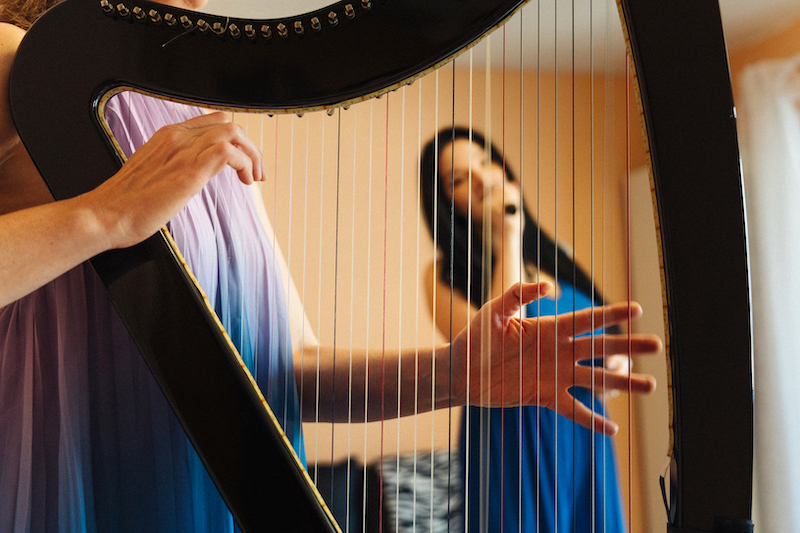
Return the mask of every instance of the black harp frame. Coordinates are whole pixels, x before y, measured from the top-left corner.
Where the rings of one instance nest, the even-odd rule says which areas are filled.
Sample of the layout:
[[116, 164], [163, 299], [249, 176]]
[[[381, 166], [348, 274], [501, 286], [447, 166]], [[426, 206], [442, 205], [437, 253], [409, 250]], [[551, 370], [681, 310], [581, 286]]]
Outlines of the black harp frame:
[[[524, 0], [354, 0], [290, 19], [262, 21], [227, 18], [182, 10], [143, 0], [67, 0], [46, 13], [29, 31], [18, 51], [12, 71], [10, 90], [12, 112], [19, 134], [55, 198], [64, 200], [92, 189], [116, 172], [122, 161], [99, 117], [109, 94], [128, 88], [211, 107], [287, 112], [329, 108], [363, 100], [404, 85], [452, 57], [513, 14]], [[735, 532], [751, 530], [752, 408], [750, 313], [742, 187], [729, 70], [716, 0], [619, 0], [637, 74], [660, 221], [674, 405], [674, 441], [668, 523], [668, 532]], [[246, 371], [164, 230], [137, 246], [103, 253], [90, 261], [243, 531], [338, 531], [338, 527]], [[192, 360], [192, 381], [184, 373]]]

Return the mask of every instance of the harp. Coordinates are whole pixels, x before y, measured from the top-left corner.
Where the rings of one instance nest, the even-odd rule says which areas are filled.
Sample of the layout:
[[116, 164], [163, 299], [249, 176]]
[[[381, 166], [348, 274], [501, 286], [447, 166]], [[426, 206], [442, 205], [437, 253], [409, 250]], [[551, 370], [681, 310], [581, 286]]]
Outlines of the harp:
[[[62, 200], [90, 190], [116, 171], [120, 163], [100, 125], [97, 112], [106, 94], [127, 87], [210, 106], [299, 112], [355, 102], [396, 88], [443, 62], [512, 14], [521, 1], [401, 0], [341, 2], [327, 9], [286, 20], [250, 21], [186, 12], [142, 0], [114, 4], [103, 0], [68, 0], [47, 13], [31, 30], [19, 49], [11, 80], [12, 112], [22, 139], [55, 197]], [[749, 292], [742, 193], [732, 97], [719, 11], [715, 2], [671, 2], [621, 0], [620, 8], [636, 69], [658, 207], [668, 322], [668, 340], [673, 388], [673, 442], [667, 529], [671, 532], [751, 531], [752, 393]], [[108, 252], [91, 261], [242, 530], [335, 531], [337, 527], [225, 337], [163, 232], [131, 249]], [[200, 371], [187, 383], [180, 355], [191, 351]], [[220, 391], [213, 402], [205, 401], [206, 389]], [[269, 45], [264, 25], [275, 32]], [[280, 48], [281, 54], [265, 53], [266, 47]], [[84, 62], [76, 76], [75, 57]]]

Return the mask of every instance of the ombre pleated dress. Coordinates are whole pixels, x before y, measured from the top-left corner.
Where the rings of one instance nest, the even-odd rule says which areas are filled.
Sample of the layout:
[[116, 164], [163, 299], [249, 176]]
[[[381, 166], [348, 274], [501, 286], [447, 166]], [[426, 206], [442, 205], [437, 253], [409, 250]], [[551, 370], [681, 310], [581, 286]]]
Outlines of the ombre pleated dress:
[[[85, 263], [0, 311], [0, 529], [3, 533], [52, 532], [222, 533], [236, 530], [231, 516], [92, 269]], [[168, 224], [171, 233], [295, 447], [302, 454], [303, 448], [297, 391], [292, 368], [291, 346], [281, 274], [248, 189], [229, 167], [212, 181]], [[199, 115], [195, 108], [125, 92], [108, 104], [105, 117], [126, 155], [140, 146], [160, 127]], [[192, 368], [186, 368], [186, 379], [191, 379]]]
[[[578, 425], [546, 408], [523, 407], [502, 409], [467, 408], [462, 425], [460, 451], [465, 477], [466, 516], [469, 533], [583, 533], [624, 533], [626, 529], [621, 499], [615, 447], [611, 439]], [[527, 316], [546, 316], [589, 307], [592, 302], [587, 295], [564, 284], [558, 301], [546, 297], [527, 306]], [[573, 392], [576, 398], [600, 414], [604, 412], [602, 403], [586, 389], [578, 388]]]

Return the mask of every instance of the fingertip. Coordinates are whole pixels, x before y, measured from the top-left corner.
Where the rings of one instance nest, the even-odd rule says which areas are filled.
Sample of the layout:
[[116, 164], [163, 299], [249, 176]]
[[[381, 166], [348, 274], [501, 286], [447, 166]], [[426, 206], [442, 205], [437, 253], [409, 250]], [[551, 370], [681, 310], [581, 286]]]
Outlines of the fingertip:
[[595, 431], [609, 437], [615, 436], [619, 431], [619, 426], [611, 420], [602, 417], [601, 416], [595, 425]]
[[631, 387], [634, 392], [639, 393], [650, 394], [656, 390], [657, 384], [655, 377], [651, 375], [638, 375], [634, 378], [632, 378]]
[[554, 287], [553, 283], [546, 281], [540, 281], [538, 284], [538, 291], [540, 296], [545, 296], [552, 291]]
[[231, 121], [230, 115], [221, 111], [213, 111], [204, 116], [210, 117], [220, 123], [226, 123]]
[[657, 336], [654, 340], [655, 349], [654, 347], [653, 353], [658, 353], [662, 351], [664, 346], [661, 338]]

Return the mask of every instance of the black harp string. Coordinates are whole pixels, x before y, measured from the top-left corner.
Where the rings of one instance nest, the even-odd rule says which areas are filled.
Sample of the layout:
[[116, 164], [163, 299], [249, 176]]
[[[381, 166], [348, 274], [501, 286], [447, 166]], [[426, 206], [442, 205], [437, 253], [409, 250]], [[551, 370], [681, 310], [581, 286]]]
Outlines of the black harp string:
[[[575, 197], [575, 175], [576, 171], [575, 166], [574, 155], [573, 157], [573, 173], [572, 177], [573, 183], [573, 228], [572, 232], [573, 244], [576, 240], [576, 232], [575, 207], [577, 201]], [[572, 67], [573, 71], [572, 86], [572, 97], [574, 103], [576, 94], [576, 86], [575, 88], [576, 79], [575, 70], [576, 66], [575, 53], [574, 47], [572, 51], [573, 56]], [[573, 126], [572, 134], [573, 138], [573, 151], [576, 149], [575, 144], [576, 127], [575, 122], [576, 118], [574, 115], [574, 104], [573, 106], [573, 114], [572, 118]], [[455, 64], [453, 64], [453, 88], [452, 92], [453, 98], [453, 108], [455, 108], [456, 93], [454, 88], [455, 84]], [[503, 100], [505, 100], [505, 91], [506, 73], [505, 58], [504, 56], [503, 75], [503, 83], [504, 87], [502, 95]], [[520, 103], [524, 102], [523, 93], [524, 95], [523, 82], [524, 77], [520, 75]], [[503, 106], [503, 112], [504, 114], [502, 118], [503, 122], [503, 142], [505, 143], [505, 119], [506, 105], [504, 101]], [[452, 266], [455, 259], [451, 256], [449, 259], [449, 267], [452, 271]], [[336, 257], [336, 266], [337, 272], [339, 267], [338, 263], [339, 259], [337, 252]], [[520, 124], [520, 133], [522, 138], [523, 126], [522, 121]], [[452, 295], [453, 287], [451, 287], [451, 317], [452, 315]], [[540, 90], [536, 97], [541, 101], [541, 92]], [[562, 95], [559, 96], [556, 90], [556, 99], [565, 97]], [[341, 132], [341, 130], [341, 115], [338, 120], [339, 120], [339, 128]], [[341, 134], [337, 138], [337, 142], [341, 143]], [[453, 113], [452, 123], [454, 123], [455, 119], [455, 113]], [[558, 129], [558, 118], [556, 118], [556, 129]], [[336, 335], [336, 328], [334, 325], [334, 339]], [[491, 128], [491, 123], [487, 124], [487, 129]], [[520, 149], [520, 155], [524, 154], [524, 150]], [[338, 274], [333, 278], [338, 282]], [[541, 85], [541, 74], [539, 73], [540, 80], [538, 85]], [[520, 25], [520, 34], [522, 38], [522, 28]], [[340, 169], [338, 163], [337, 165], [337, 173]], [[325, 203], [322, 199], [320, 207]], [[594, 277], [592, 274], [592, 282], [594, 285]], [[557, 161], [558, 150], [556, 150], [556, 159]], [[574, 10], [572, 14], [574, 20], [575, 15]], [[537, 51], [537, 54], [540, 55], [542, 51]], [[522, 61], [520, 64], [520, 68], [522, 71]], [[556, 75], [556, 83], [560, 83], [559, 82]], [[294, 117], [292, 117], [292, 124], [294, 124]], [[503, 147], [503, 153], [505, 153], [505, 145]], [[524, 172], [520, 172], [521, 176], [524, 176]], [[339, 200], [337, 193], [337, 207]], [[288, 253], [288, 257], [291, 257], [292, 253]], [[336, 318], [336, 313], [334, 313], [334, 322]], [[453, 333], [451, 329], [450, 334], [451, 338]], [[505, 46], [504, 48], [503, 53], [505, 57]], [[573, 33], [576, 31], [573, 25]], [[491, 104], [487, 100], [487, 106]], [[294, 134], [291, 135], [292, 139], [294, 139]], [[337, 191], [339, 188], [338, 183], [337, 185]], [[355, 129], [354, 127], [354, 138], [355, 136]], [[538, 194], [539, 198], [541, 197], [541, 194]], [[337, 230], [337, 239], [338, 237], [338, 228]], [[334, 299], [335, 303], [337, 300], [335, 297]], [[333, 458], [333, 449], [331, 452]], [[573, 36], [573, 44], [574, 42], [574, 34]], [[559, 52], [559, 54], [563, 54], [563, 52]], [[592, 182], [592, 186], [594, 186], [594, 182]], [[450, 222], [452, 227], [452, 219]], [[452, 241], [451, 243], [451, 251], [452, 249]], [[290, 175], [293, 174], [290, 170]], [[595, 270], [592, 270], [593, 275]], [[540, 39], [542, 37], [536, 37]], [[472, 88], [470, 85], [470, 91]], [[539, 150], [538, 146], [536, 150]], [[538, 165], [541, 163], [537, 163], [537, 167]], [[337, 229], [338, 227], [338, 221], [337, 223]], [[522, 438], [520, 435], [520, 441]], [[541, 210], [536, 210], [539, 212]], [[333, 288], [336, 290], [336, 287]], [[592, 90], [594, 89], [592, 86]], [[384, 241], [384, 245], [386, 244]], [[540, 251], [537, 253], [541, 253]], [[450, 475], [448, 472], [448, 476]], [[276, 152], [277, 154], [277, 147]], [[487, 71], [488, 74], [488, 68]], [[276, 127], [277, 130], [277, 124]], [[338, 212], [338, 206], [337, 209]]]
[[[490, 450], [490, 431], [492, 419], [495, 412], [489, 409], [483, 409], [480, 425], [481, 447], [481, 457], [486, 459], [481, 461], [482, 475], [480, 506], [483, 514], [481, 521], [482, 532], [488, 530], [490, 477], [492, 472], [489, 454]], [[487, 136], [484, 151], [484, 163], [491, 159], [490, 147], [492, 143], [492, 77], [491, 73], [492, 51], [492, 35], [486, 39], [486, 49], [484, 75], [484, 84], [485, 88], [484, 99], [484, 129]], [[492, 374], [492, 367], [491, 360], [493, 355], [488, 342], [488, 325], [483, 320], [480, 325], [482, 330], [480, 352], [481, 356], [481, 394], [487, 398], [491, 395]], [[492, 235], [490, 226], [484, 222], [481, 226], [482, 232], [481, 284], [482, 302], [491, 290], [491, 278], [487, 279], [487, 273], [491, 272], [492, 256]], [[480, 207], [483, 209], [482, 220], [490, 220], [491, 213], [487, 213], [487, 201]], [[484, 365], [483, 360], [483, 354], [487, 355], [488, 363]], [[484, 181], [484, 191], [487, 186]]]
[[[572, 200], [572, 244], [573, 252], [576, 248], [576, 198], [577, 194], [575, 186], [576, 182], [576, 114], [575, 110], [576, 100], [576, 73], [575, 62], [576, 58], [575, 41], [576, 26], [575, 13], [575, 0], [572, 0], [571, 7], [571, 113], [572, 158], [571, 178]], [[577, 482], [577, 455], [576, 451], [577, 425], [573, 423], [572, 428], [572, 483], [574, 487]], [[572, 508], [573, 522], [577, 515], [577, 498], [573, 496], [572, 501]], [[574, 318], [576, 311], [576, 295], [573, 290], [572, 297], [572, 309], [571, 313]], [[574, 364], [571, 369], [573, 390], [576, 385], [576, 372]], [[573, 395], [572, 402], [572, 415], [574, 419], [577, 406], [577, 400]], [[573, 253], [572, 277], [574, 281], [577, 268]], [[572, 338], [576, 335], [575, 323], [573, 319], [572, 328]], [[571, 356], [574, 361], [575, 348], [573, 344]], [[590, 492], [594, 493], [594, 486]], [[590, 440], [594, 440], [593, 434]], [[591, 522], [594, 523], [593, 516]]]
[[385, 380], [386, 374], [386, 310], [387, 256], [388, 208], [388, 180], [389, 140], [388, 130], [389, 122], [389, 106], [390, 94], [385, 94], [384, 163], [383, 177], [384, 185], [384, 195], [382, 269], [381, 332], [381, 389], [380, 458], [379, 515], [379, 533], [383, 532], [384, 472], [384, 444], [386, 384]]
[[[358, 105], [352, 109], [353, 136], [352, 165], [352, 192], [353, 198], [351, 212], [351, 258], [350, 262], [351, 276], [350, 299], [349, 362], [349, 381], [353, 382], [353, 341], [354, 285], [352, 273], [355, 266], [355, 200], [357, 167], [356, 163], [357, 143]], [[352, 387], [348, 387], [348, 417], [347, 472], [346, 488], [347, 494], [351, 494], [351, 456], [353, 412], [352, 405]], [[347, 497], [345, 533], [350, 531], [350, 498]], [[362, 524], [366, 523], [366, 505], [362, 505]], [[364, 500], [366, 495], [365, 491], [360, 497]], [[365, 478], [362, 485], [366, 487]]]
[[[542, 87], [541, 64], [542, 55], [541, 48], [541, 35], [542, 31], [541, 14], [541, 0], [537, 0], [537, 34], [536, 57], [537, 92], [537, 114], [536, 157], [537, 165], [536, 174], [537, 202], [537, 217], [539, 221], [537, 228], [537, 246], [535, 251], [537, 258], [537, 267], [542, 264], [541, 245], [542, 241], [541, 178], [541, 167], [542, 153], [541, 149], [542, 109], [541, 91]], [[537, 395], [537, 403], [541, 403], [541, 324], [537, 321], [536, 369]], [[536, 502], [540, 501], [541, 497], [540, 483], [541, 479], [541, 465], [537, 460], [536, 469]], [[536, 416], [536, 433], [535, 437], [537, 449], [541, 449], [541, 417]], [[536, 531], [540, 529], [541, 519], [541, 506], [536, 505]], [[536, 304], [536, 313], [537, 317], [541, 315], [541, 301], [537, 299]], [[536, 283], [541, 282], [541, 268], [536, 269]]]
[[[626, 146], [625, 209], [626, 223], [625, 227], [626, 233], [626, 299], [629, 304], [632, 300], [631, 273], [631, 183], [631, 147], [632, 137], [630, 129], [630, 95], [631, 79], [630, 64], [631, 60], [629, 56], [626, 65], [626, 98], [625, 102], [626, 108]], [[631, 460], [632, 456], [632, 411], [631, 366], [629, 361], [628, 368], [628, 407], [627, 412], [628, 426], [628, 522], [632, 525], [633, 515], [632, 505], [633, 481]], [[631, 350], [632, 320], [630, 306], [626, 323], [628, 339], [628, 348], [627, 353], [630, 358]]]
[[[369, 153], [368, 162], [368, 190], [367, 245], [367, 276], [366, 289], [367, 297], [366, 308], [370, 310], [371, 290], [371, 278], [372, 256], [371, 249], [372, 235], [371, 231], [372, 227], [372, 201], [373, 193], [372, 188], [373, 158], [374, 154], [373, 145], [374, 133], [373, 129], [374, 125], [374, 99], [369, 100], [369, 126], [368, 149]], [[365, 424], [369, 418], [368, 413], [368, 394], [367, 385], [365, 382], [364, 400], [365, 404], [364, 411], [364, 418]], [[367, 317], [366, 328], [367, 338], [365, 344], [366, 351], [369, 351], [369, 335], [370, 331], [369, 320], [372, 312], [368, 312]], [[366, 509], [366, 504], [368, 496], [366, 469], [365, 471], [363, 494], [363, 499]], [[368, 448], [367, 432], [365, 430], [364, 441], [364, 455], [367, 456]], [[370, 358], [366, 356], [366, 362], [365, 375], [369, 377], [370, 367]]]
[[[293, 204], [294, 178], [294, 161], [295, 133], [296, 115], [290, 115], [290, 131], [289, 136], [290, 142], [289, 167], [288, 208], [287, 223], [288, 225], [287, 236], [288, 234], [286, 255], [287, 273], [291, 272], [292, 262], [292, 249], [293, 235], [292, 228], [293, 218], [292, 214]], [[292, 364], [293, 358], [287, 358], [286, 364], [287, 368], [284, 369], [284, 391], [289, 391], [289, 382], [290, 376], [294, 377], [293, 369], [288, 367]], [[292, 303], [288, 290], [289, 286], [288, 279], [284, 282], [287, 289], [285, 294], [287, 309], [287, 315], [290, 316], [292, 311], [291, 307]], [[288, 402], [284, 400], [283, 422], [285, 427], [288, 416]], [[290, 324], [288, 319], [286, 322], [286, 334], [288, 339], [290, 332]]]
[[[324, 192], [325, 176], [325, 145], [326, 135], [325, 137], [326, 115], [321, 115], [322, 123], [320, 135], [320, 153], [321, 161], [319, 175], [319, 228], [317, 257], [318, 261], [317, 300], [317, 335], [321, 335], [322, 295], [323, 249], [322, 251], [323, 235]], [[319, 437], [321, 402], [321, 389], [320, 368], [321, 356], [319, 343], [316, 348], [316, 389], [315, 412], [317, 436], [315, 444], [316, 448], [314, 472], [315, 472], [315, 484], [318, 484], [319, 460], [320, 455], [319, 448]]]
[[[506, 169], [506, 138], [505, 134], [506, 120], [506, 57], [506, 25], [502, 26], [502, 59], [501, 82], [501, 142], [503, 177], [501, 197], [504, 201], [506, 181], [505, 177]], [[504, 507], [505, 489], [505, 454], [501, 454], [499, 472], [500, 470], [500, 483], [501, 489], [500, 506], [501, 510], [500, 517], [501, 524], [503, 524], [505, 511]], [[505, 348], [505, 337], [501, 343], [501, 376], [501, 396], [504, 397], [505, 358], [503, 356]], [[504, 448], [505, 432], [505, 409], [501, 409], [500, 416], [501, 447]], [[505, 240], [505, 224], [502, 225], [501, 232], [500, 255], [504, 258]], [[501, 265], [501, 294], [505, 289], [505, 269]], [[501, 533], [505, 527], [501, 526]], [[491, 106], [491, 101], [486, 103]]]
[[[337, 337], [337, 333], [339, 281], [338, 277], [339, 267], [339, 223], [341, 190], [340, 186], [341, 168], [341, 125], [342, 119], [341, 108], [336, 109], [337, 121], [336, 168], [336, 185], [334, 225], [335, 232], [334, 245], [334, 272], [333, 321], [332, 334], [333, 338], [332, 363], [334, 370], [333, 375], [335, 380]], [[335, 430], [336, 408], [335, 385], [331, 397], [331, 449], [330, 472], [330, 499], [329, 505], [333, 506], [336, 498], [335, 485]]]
[[[421, 157], [416, 157], [416, 171], [415, 182], [417, 214], [416, 231], [416, 280], [420, 280], [420, 241], [421, 227], [419, 215], [422, 211], [422, 193], [421, 184], [422, 168]], [[417, 454], [418, 432], [418, 426], [416, 418], [418, 413], [419, 401], [419, 322], [418, 318], [415, 322], [414, 393], [414, 415], [415, 419], [412, 448], [415, 458]], [[423, 82], [421, 78], [418, 82], [417, 127], [417, 145], [418, 151], [422, 144], [422, 90]], [[417, 486], [415, 482], [412, 491], [413, 495], [412, 512], [412, 527], [416, 532], [417, 520]], [[415, 301], [415, 316], [419, 317], [420, 312], [419, 295], [420, 291], [417, 289]], [[417, 478], [417, 464], [416, 459], [413, 463], [413, 479]]]
[[[558, 290], [559, 284], [558, 276], [559, 268], [559, 254], [557, 253], [559, 237], [558, 229], [559, 213], [558, 201], [559, 193], [559, 171], [560, 167], [558, 158], [559, 140], [559, 115], [558, 111], [559, 97], [559, 4], [557, 0], [554, 4], [554, 111], [554, 168], [553, 172], [554, 180], [554, 220], [553, 243], [555, 253], [554, 274], [555, 290]], [[558, 532], [558, 490], [559, 470], [558, 465], [559, 451], [558, 446], [554, 446], [554, 468], [555, 472], [553, 481], [554, 499], [553, 505], [554, 521], [554, 530]], [[555, 359], [554, 385], [557, 385], [558, 375], [558, 362], [559, 354], [556, 342]], [[559, 309], [557, 294], [555, 295], [554, 315], [558, 315]], [[554, 423], [554, 441], [558, 443], [558, 425]], [[558, 394], [554, 400], [554, 411], [558, 413]], [[558, 321], [554, 328], [554, 337], [558, 338]]]
[[[450, 289], [449, 302], [449, 313], [450, 317], [448, 338], [452, 341], [453, 337], [454, 283], [454, 239], [455, 217], [455, 149], [451, 143], [451, 159], [450, 163], [451, 167], [450, 186], [451, 195], [450, 204], [450, 230], [449, 237], [450, 241], [449, 268]], [[454, 143], [456, 123], [455, 113], [456, 99], [456, 81], [455, 58], [451, 62], [452, 79], [451, 84], [451, 124], [452, 138]], [[448, 385], [449, 398], [448, 405], [448, 453], [452, 448], [452, 418], [451, 414], [452, 402], [452, 370], [449, 374]], [[451, 487], [451, 461], [448, 455], [447, 480], [447, 486]], [[448, 496], [447, 503], [447, 517], [452, 516], [451, 509], [451, 500]], [[449, 369], [453, 368], [452, 343], [449, 352]], [[450, 531], [450, 524], [448, 520], [448, 531]]]
[[[400, 214], [399, 229], [400, 271], [398, 294], [403, 295], [404, 249], [404, 238], [405, 222], [404, 218], [405, 202], [405, 165], [406, 101], [406, 87], [401, 88], [400, 133], [400, 170], [399, 174], [400, 194]], [[401, 363], [402, 358], [398, 356], [396, 380], [398, 384], [397, 388], [396, 437], [396, 469], [395, 476], [399, 481], [400, 469], [401, 429], [400, 425], [402, 392]], [[402, 345], [403, 298], [398, 297], [398, 351]], [[397, 508], [395, 510], [395, 531], [399, 531], [399, 514], [400, 482], [395, 485], [395, 500]]]
[[[518, 136], [518, 148], [520, 156], [519, 169], [519, 183], [520, 195], [518, 212], [520, 227], [524, 229], [524, 213], [523, 209], [525, 196], [524, 191], [525, 160], [524, 155], [524, 69], [524, 36], [523, 11], [519, 11], [519, 62], [518, 66], [519, 76], [519, 112], [520, 120]], [[524, 367], [522, 355], [523, 351], [522, 335], [520, 337], [518, 349], [520, 355], [519, 362], [519, 377], [518, 386], [519, 390], [518, 413], [518, 453], [517, 458], [518, 464], [522, 466], [522, 451], [524, 442], [522, 429], [523, 411], [523, 385]], [[520, 467], [517, 482], [518, 499], [517, 504], [518, 511], [517, 522], [523, 531], [522, 508], [522, 471]], [[524, 256], [522, 249], [523, 245], [520, 241], [520, 261], [517, 266], [519, 270], [518, 275], [520, 280], [525, 280]], [[522, 294], [520, 290], [520, 316], [525, 317], [526, 313], [522, 304]]]
[[[435, 167], [437, 174], [440, 167], [440, 153], [441, 147], [438, 142], [439, 136], [436, 135], [439, 116], [439, 96], [440, 90], [439, 69], [436, 69], [434, 79], [435, 93], [433, 133], [435, 137]], [[439, 191], [439, 187], [434, 188], [435, 194], [434, 203], [435, 207], [434, 216], [434, 241], [433, 245], [434, 263], [434, 276], [438, 275], [439, 267], [439, 248], [438, 233], [439, 215], [438, 211], [439, 201], [438, 195]], [[436, 333], [438, 325], [436, 317], [438, 311], [437, 284], [434, 280], [433, 287], [433, 295], [432, 300], [433, 304], [432, 323], [432, 342], [436, 341]], [[431, 397], [430, 399], [433, 405], [435, 398], [435, 392], [436, 386], [435, 373], [436, 369], [435, 358], [433, 358]], [[432, 416], [431, 421], [431, 434], [430, 441], [431, 451], [433, 450], [434, 436], [434, 420]], [[433, 506], [431, 505], [429, 512], [429, 527], [433, 528]], [[431, 472], [433, 472], [433, 454], [431, 454], [430, 462]], [[432, 476], [429, 485], [432, 494], [434, 485]]]
[[[467, 306], [471, 303], [473, 238], [472, 217], [467, 217], [467, 256], [469, 260], [469, 265], [467, 269], [466, 298]], [[469, 50], [469, 84], [468, 113], [469, 135], [470, 147], [472, 144], [473, 119], [474, 59], [473, 49]], [[471, 481], [470, 461], [465, 459], [464, 470], [464, 508], [463, 517], [466, 531], [468, 522], [470, 497], [468, 489]], [[465, 404], [469, 404], [471, 377], [470, 373], [471, 335], [471, 321], [467, 322], [467, 380]], [[470, 457], [470, 450], [471, 444], [470, 433], [472, 429], [470, 425], [471, 417], [465, 415], [464, 419], [465, 427], [465, 457]], [[470, 165], [468, 172], [468, 189], [472, 191], [472, 166]], [[468, 200], [468, 212], [472, 213], [472, 195], [470, 194]]]

